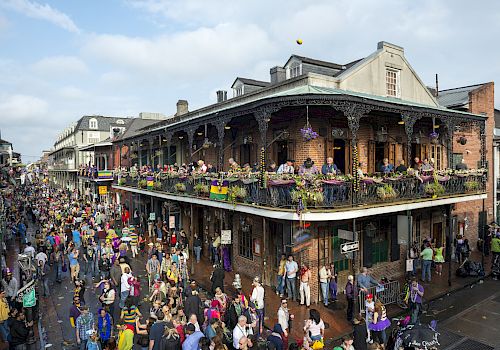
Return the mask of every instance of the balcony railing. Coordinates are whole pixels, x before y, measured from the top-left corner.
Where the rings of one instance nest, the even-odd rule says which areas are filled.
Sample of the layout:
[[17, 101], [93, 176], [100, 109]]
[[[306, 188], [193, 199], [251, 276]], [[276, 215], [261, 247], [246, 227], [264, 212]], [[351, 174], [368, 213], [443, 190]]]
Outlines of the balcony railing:
[[486, 173], [479, 171], [454, 172], [450, 171], [438, 175], [416, 176], [366, 177], [358, 181], [346, 176], [328, 178], [321, 176], [303, 177], [292, 175], [261, 177], [257, 174], [238, 176], [219, 177], [206, 175], [182, 176], [166, 174], [134, 175], [127, 173], [115, 174], [115, 184], [176, 195], [227, 201], [234, 204], [243, 203], [266, 207], [301, 210], [308, 209], [333, 209], [372, 205], [393, 204], [421, 199], [426, 200], [465, 195], [480, 194], [485, 192], [487, 178]]

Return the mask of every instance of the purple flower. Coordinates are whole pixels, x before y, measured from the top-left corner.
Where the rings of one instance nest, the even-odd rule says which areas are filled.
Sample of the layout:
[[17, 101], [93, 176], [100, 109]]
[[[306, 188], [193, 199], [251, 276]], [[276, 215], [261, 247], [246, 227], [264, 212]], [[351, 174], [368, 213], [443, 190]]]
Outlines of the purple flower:
[[307, 141], [309, 141], [314, 139], [318, 137], [319, 136], [317, 132], [313, 131], [311, 127], [306, 127], [299, 130], [301, 131], [302, 137]]
[[430, 133], [429, 136], [431, 139], [437, 139], [439, 136], [439, 134], [434, 131]]

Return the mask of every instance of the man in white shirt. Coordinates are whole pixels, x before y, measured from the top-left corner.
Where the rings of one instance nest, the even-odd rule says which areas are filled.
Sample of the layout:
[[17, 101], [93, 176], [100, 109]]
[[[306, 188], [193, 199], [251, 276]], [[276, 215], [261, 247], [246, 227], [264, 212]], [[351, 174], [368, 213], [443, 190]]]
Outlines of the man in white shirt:
[[43, 271], [43, 268], [48, 259], [47, 255], [42, 251], [40, 250], [36, 256], [35, 259], [37, 263], [37, 266], [41, 268]]
[[35, 252], [36, 252], [34, 247], [32, 246], [31, 242], [28, 242], [26, 248], [24, 250], [24, 254], [30, 255], [29, 256], [33, 259], [35, 256]]
[[285, 267], [285, 274], [287, 290], [287, 299], [292, 298], [292, 300], [297, 301], [296, 280], [298, 270], [298, 266], [294, 259], [292, 255], [289, 255]]
[[119, 306], [122, 310], [125, 306], [125, 301], [126, 299], [129, 295], [131, 288], [131, 286], [128, 281], [131, 276], [132, 278], [132, 275], [129, 267], [125, 267], [124, 272], [121, 277], [121, 278], [120, 301]]
[[253, 286], [254, 286], [250, 300], [252, 302], [255, 304], [257, 315], [258, 316], [257, 335], [258, 337], [262, 333], [263, 329], [264, 317], [264, 299], [265, 291], [260, 282], [259, 278], [255, 277], [253, 281]]
[[289, 159], [285, 162], [285, 163], [280, 165], [277, 171], [277, 174], [294, 174], [293, 160]]
[[288, 300], [284, 299], [281, 301], [281, 305], [277, 313], [278, 322], [281, 326], [285, 337], [288, 337], [288, 332], [290, 327], [290, 323], [293, 319], [295, 315], [289, 313], [287, 301]]
[[238, 322], [237, 324], [233, 330], [233, 345], [235, 349], [241, 349], [240, 344], [240, 339], [245, 338], [247, 337], [248, 333], [246, 326], [247, 326], [247, 320], [246, 316], [242, 315], [238, 317]]

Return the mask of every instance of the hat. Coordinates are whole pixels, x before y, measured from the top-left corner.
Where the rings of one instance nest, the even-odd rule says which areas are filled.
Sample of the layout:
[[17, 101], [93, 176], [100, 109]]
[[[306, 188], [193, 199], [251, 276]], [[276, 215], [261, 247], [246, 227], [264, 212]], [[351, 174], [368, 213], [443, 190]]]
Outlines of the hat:
[[304, 166], [307, 168], [309, 168], [313, 166], [314, 165], [314, 161], [312, 161], [312, 159], [308, 157], [304, 162]]
[[6, 268], [6, 274], [8, 275], [12, 275], [12, 272], [10, 268]]
[[367, 294], [365, 298], [366, 300], [371, 299], [373, 299], [373, 295], [371, 294]]

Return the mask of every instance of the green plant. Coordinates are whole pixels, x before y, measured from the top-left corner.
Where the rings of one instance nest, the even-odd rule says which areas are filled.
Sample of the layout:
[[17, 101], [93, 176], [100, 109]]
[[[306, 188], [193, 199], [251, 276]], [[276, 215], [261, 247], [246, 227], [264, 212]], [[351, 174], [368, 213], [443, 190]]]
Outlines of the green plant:
[[130, 177], [135, 178], [139, 177], [138, 176], [138, 172], [137, 170], [132, 168], [131, 170], [130, 168], [130, 174], [129, 172]]
[[439, 183], [438, 181], [434, 181], [434, 182], [429, 183], [424, 186], [424, 191], [425, 193], [433, 198], [436, 198], [445, 194], [445, 190], [444, 186]]
[[324, 201], [324, 196], [322, 192], [317, 190], [311, 189], [301, 188], [297, 188], [290, 192], [291, 198], [293, 203], [298, 203], [301, 198], [302, 202], [305, 208], [312, 205], [321, 205]]
[[382, 186], [377, 187], [376, 192], [378, 198], [382, 200], [387, 200], [394, 199], [397, 195], [397, 193], [392, 186], [388, 184], [385, 184]]
[[232, 186], [228, 188], [228, 200], [234, 203], [238, 200], [244, 200], [247, 196], [247, 192], [245, 188], [244, 187], [236, 186]]
[[146, 188], [147, 186], [147, 182], [144, 178], [143, 180], [139, 180], [138, 183], [138, 187], [141, 188]]
[[480, 189], [480, 185], [478, 181], [471, 180], [464, 183], [464, 184], [466, 191], [470, 191], [470, 192], [474, 191], [478, 191]]
[[119, 178], [118, 181], [118, 185], [125, 185], [126, 183], [126, 179], [124, 178]]
[[161, 182], [157, 181], [155, 181], [153, 185], [153, 188], [156, 190], [161, 190], [162, 186]]
[[207, 194], [209, 193], [209, 186], [201, 183], [197, 183], [193, 188], [194, 190], [198, 195]]
[[176, 192], [185, 192], [186, 190], [186, 185], [183, 183], [176, 183], [174, 187], [175, 187]]

